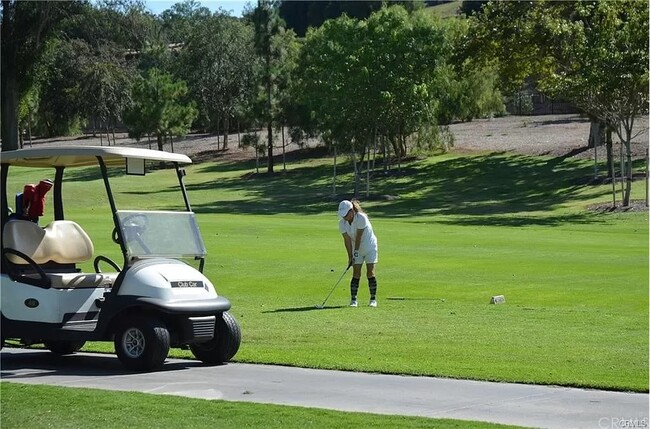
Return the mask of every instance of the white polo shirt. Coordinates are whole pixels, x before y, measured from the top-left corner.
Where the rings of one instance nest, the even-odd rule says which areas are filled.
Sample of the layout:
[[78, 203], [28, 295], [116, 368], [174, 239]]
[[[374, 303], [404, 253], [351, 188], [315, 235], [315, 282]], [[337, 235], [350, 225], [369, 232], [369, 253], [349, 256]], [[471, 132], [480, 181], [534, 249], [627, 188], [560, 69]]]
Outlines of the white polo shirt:
[[371, 224], [368, 217], [365, 213], [355, 213], [352, 223], [348, 223], [345, 219], [341, 218], [339, 222], [339, 231], [348, 235], [352, 240], [352, 244], [354, 248], [357, 231], [359, 229], [364, 229], [361, 239], [359, 251], [360, 255], [364, 255], [376, 249], [377, 247], [377, 239], [375, 235]]

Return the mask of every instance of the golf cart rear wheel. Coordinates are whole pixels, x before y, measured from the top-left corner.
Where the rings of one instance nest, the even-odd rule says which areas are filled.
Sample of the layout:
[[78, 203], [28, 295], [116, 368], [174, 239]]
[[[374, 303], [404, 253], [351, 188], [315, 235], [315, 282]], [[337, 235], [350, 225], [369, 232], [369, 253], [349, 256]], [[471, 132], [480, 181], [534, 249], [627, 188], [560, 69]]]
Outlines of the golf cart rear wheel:
[[238, 351], [241, 341], [241, 333], [239, 325], [234, 316], [225, 311], [221, 317], [217, 316], [214, 338], [207, 342], [191, 344], [190, 349], [196, 358], [207, 364], [219, 364], [229, 361]]
[[85, 345], [85, 341], [44, 341], [44, 346], [53, 353], [60, 355], [65, 355], [72, 354], [78, 351]]
[[155, 318], [139, 317], [134, 317], [120, 325], [115, 334], [114, 340], [114, 344], [117, 356], [123, 365], [128, 369], [148, 371], [160, 367], [164, 362], [167, 357], [170, 346], [170, 335], [168, 330], [164, 324], [159, 320]]

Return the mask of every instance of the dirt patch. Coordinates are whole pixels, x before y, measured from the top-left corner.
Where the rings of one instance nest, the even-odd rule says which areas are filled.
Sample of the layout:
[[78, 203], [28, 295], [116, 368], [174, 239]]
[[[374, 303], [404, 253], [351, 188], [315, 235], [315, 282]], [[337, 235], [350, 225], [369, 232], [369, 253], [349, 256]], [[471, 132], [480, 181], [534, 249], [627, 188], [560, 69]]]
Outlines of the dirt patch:
[[[457, 153], [486, 152], [499, 152], [538, 156], [565, 157], [573, 157], [583, 159], [593, 159], [595, 150], [587, 147], [590, 124], [587, 118], [574, 114], [568, 115], [518, 116], [489, 119], [484, 119], [449, 125], [456, 141], [451, 151]], [[164, 145], [164, 150], [183, 153], [191, 157], [194, 162], [219, 161], [235, 162], [255, 159], [255, 151], [251, 148], [243, 148], [239, 146], [240, 136], [232, 134], [228, 137], [227, 148], [224, 148], [223, 138], [207, 134], [193, 134]], [[327, 155], [327, 151], [319, 139], [310, 139], [301, 146], [291, 143], [285, 134], [284, 152], [287, 161], [310, 157]], [[106, 139], [88, 136], [48, 139], [37, 139], [32, 142], [32, 146], [55, 146], [87, 144], [92, 145], [106, 144]], [[632, 146], [634, 159], [644, 159], [648, 144], [648, 117], [637, 118], [635, 130], [638, 134], [633, 140]], [[116, 145], [145, 148], [156, 148], [156, 143], [145, 140], [137, 141], [122, 133], [116, 135]], [[283, 150], [280, 134], [275, 134], [276, 144], [274, 150], [276, 162], [281, 162]], [[605, 155], [604, 146], [596, 149], [598, 159], [603, 160]], [[261, 142], [267, 139], [265, 130], [258, 133]], [[615, 151], [619, 150], [618, 140], [615, 136]]]
[[[454, 151], [474, 151], [507, 152], [536, 156], [567, 157], [573, 157], [583, 159], [593, 159], [595, 150], [587, 147], [590, 127], [589, 119], [579, 115], [572, 114], [568, 115], [512, 116], [500, 118], [475, 120], [471, 122], [452, 124], [449, 129], [455, 137]], [[634, 159], [644, 159], [648, 143], [648, 117], [637, 118], [634, 131], [637, 135], [633, 138], [632, 149]], [[604, 145], [596, 150], [599, 159], [604, 159], [605, 151]], [[618, 139], [614, 134], [615, 152], [619, 149]]]
[[628, 206], [621, 206], [619, 201], [616, 207], [611, 203], [603, 203], [588, 205], [587, 208], [588, 210], [600, 213], [635, 212], [647, 212], [648, 210], [645, 200], [632, 200]]

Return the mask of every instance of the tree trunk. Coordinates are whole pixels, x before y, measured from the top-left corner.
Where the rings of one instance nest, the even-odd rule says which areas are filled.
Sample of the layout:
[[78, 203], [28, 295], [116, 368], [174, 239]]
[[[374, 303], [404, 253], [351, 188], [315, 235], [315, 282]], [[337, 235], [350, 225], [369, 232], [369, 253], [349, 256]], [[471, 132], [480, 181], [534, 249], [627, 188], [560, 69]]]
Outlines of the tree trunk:
[[367, 150], [366, 167], [367, 165], [366, 174], [366, 196], [367, 198], [371, 195], [369, 195], [370, 181], [370, 164], [371, 160], [370, 153], [370, 145], [367, 146]]
[[649, 205], [649, 187], [650, 175], [649, 171], [650, 157], [650, 152], [648, 148], [646, 148], [645, 165], [645, 183], [646, 187], [645, 200], [645, 206], [648, 207]]
[[625, 144], [626, 158], [625, 185], [626, 183], [623, 201], [623, 206], [629, 206], [631, 198], [632, 181], [633, 179], [632, 172], [632, 168], [631, 139], [631, 135], [632, 131], [631, 127], [626, 126], [625, 133]]
[[272, 87], [271, 64], [271, 57], [270, 46], [269, 46], [266, 53], [266, 63], [267, 79], [266, 77], [267, 95], [268, 123], [267, 122], [268, 140], [268, 173], [271, 174], [274, 172], [273, 157], [273, 147], [272, 124]]
[[31, 148], [32, 146], [32, 129], [33, 115], [31, 109], [29, 113], [28, 128], [28, 134], [29, 144]]
[[282, 151], [283, 167], [283, 171], [287, 172], [286, 171], [286, 157], [285, 138], [285, 129], [284, 124], [281, 128], [282, 138]]
[[216, 126], [215, 134], [216, 136], [216, 142], [217, 150], [221, 149], [220, 148], [219, 144], [220, 128], [219, 130], [220, 119], [218, 116], [215, 122]]
[[334, 145], [334, 153], [333, 172], [333, 195], [335, 198], [336, 194], [336, 184], [337, 170], [336, 172], [337, 164], [337, 155], [336, 146]]
[[613, 159], [614, 153], [612, 149], [611, 138], [611, 130], [608, 134], [608, 155], [607, 153], [608, 159], [608, 167], [612, 185], [612, 194], [613, 202], [612, 207], [616, 209], [616, 178], [614, 161]]
[[7, 9], [3, 7], [2, 30], [2, 56], [0, 66], [0, 93], [2, 93], [1, 129], [2, 150], [6, 151], [18, 149], [19, 140], [18, 135], [18, 88], [16, 64], [16, 48], [9, 40], [13, 24], [10, 21]]
[[258, 133], [259, 132], [255, 131], [255, 136], [256, 136], [254, 148], [256, 159], [256, 174], [259, 174], [259, 155], [260, 149], [258, 145], [260, 144], [259, 139]]
[[237, 123], [237, 134], [238, 148], [241, 148], [241, 140], [240, 125], [240, 121], [238, 118]]
[[625, 185], [625, 161], [624, 154], [623, 143], [624, 142], [620, 141], [620, 170], [621, 184], [622, 206], [626, 206], [624, 199]]
[[376, 127], [373, 134], [373, 154], [372, 169], [374, 173], [377, 153], [377, 132]]
[[223, 149], [226, 150], [228, 149], [228, 144], [229, 124], [229, 119], [227, 115], [225, 115], [224, 118], [224, 125], [223, 136], [224, 142]]
[[608, 174], [610, 178], [612, 177], [613, 165], [613, 149], [612, 136], [612, 132], [611, 128], [607, 127], [606, 131], [605, 144], [606, 148], [607, 168]]
[[358, 199], [359, 193], [359, 176], [358, 165], [356, 157], [356, 154], [353, 149], [352, 156], [353, 160], [354, 176], [354, 197]]
[[161, 133], [159, 131], [157, 134], [157, 143], [158, 149], [159, 151], [163, 151], [163, 137]]
[[20, 123], [19, 122], [18, 128], [19, 146], [20, 149], [24, 148], [24, 131], [20, 125]]
[[590, 123], [590, 131], [588, 139], [588, 148], [592, 148], [596, 147], [600, 145], [602, 132], [601, 129], [601, 122], [594, 118], [591, 118]]

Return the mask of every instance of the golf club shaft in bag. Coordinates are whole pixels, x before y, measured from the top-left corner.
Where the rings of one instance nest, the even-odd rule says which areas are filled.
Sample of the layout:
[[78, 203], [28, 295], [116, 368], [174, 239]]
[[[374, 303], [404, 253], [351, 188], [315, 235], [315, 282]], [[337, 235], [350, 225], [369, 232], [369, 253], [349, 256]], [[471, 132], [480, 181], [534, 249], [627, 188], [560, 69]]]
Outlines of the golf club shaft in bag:
[[323, 302], [320, 306], [317, 307], [321, 308], [324, 307], [325, 304], [342, 279], [345, 275], [349, 269], [352, 265], [353, 264], [349, 264], [336, 283], [327, 296]]

